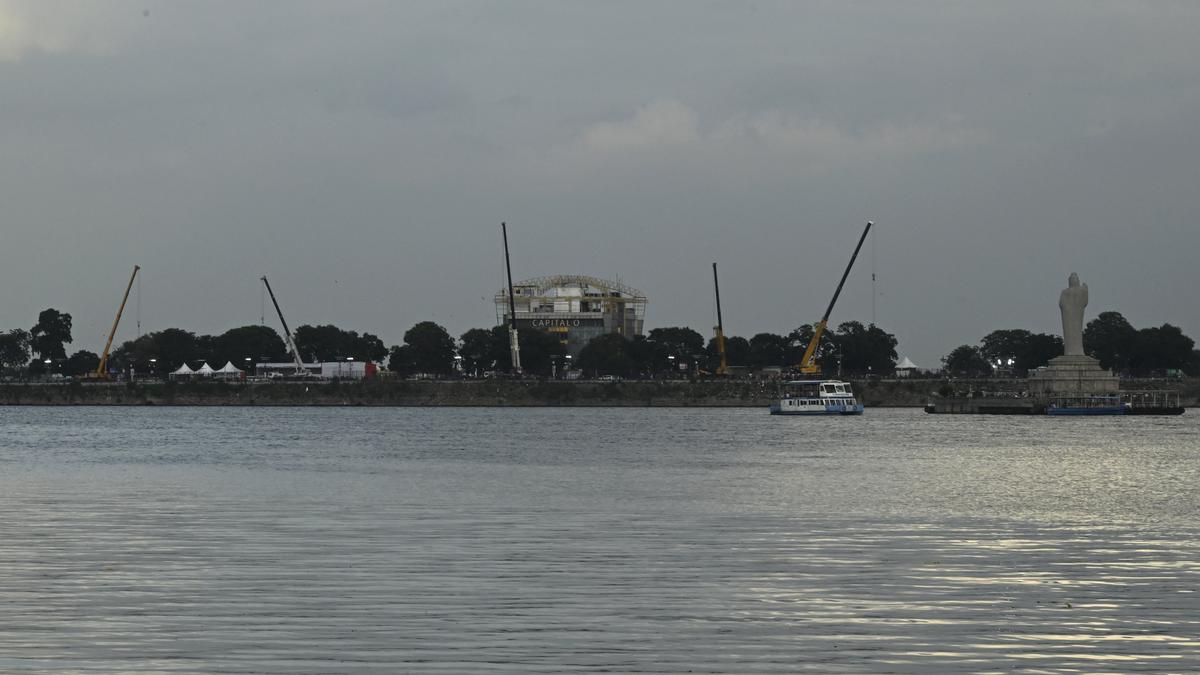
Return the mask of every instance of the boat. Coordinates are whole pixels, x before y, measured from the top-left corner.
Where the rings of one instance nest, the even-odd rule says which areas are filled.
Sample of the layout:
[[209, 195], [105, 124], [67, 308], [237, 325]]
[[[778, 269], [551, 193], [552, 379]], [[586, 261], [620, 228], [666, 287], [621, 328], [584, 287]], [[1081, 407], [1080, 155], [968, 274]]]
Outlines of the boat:
[[770, 413], [774, 415], [862, 415], [865, 409], [861, 402], [855, 398], [850, 383], [837, 380], [796, 380], [785, 383], [785, 395], [770, 407]]
[[1096, 395], [1092, 396], [1060, 397], [1054, 399], [1047, 405], [1045, 410], [1047, 415], [1059, 416], [1123, 415], [1128, 413], [1131, 405], [1122, 401], [1120, 395]]

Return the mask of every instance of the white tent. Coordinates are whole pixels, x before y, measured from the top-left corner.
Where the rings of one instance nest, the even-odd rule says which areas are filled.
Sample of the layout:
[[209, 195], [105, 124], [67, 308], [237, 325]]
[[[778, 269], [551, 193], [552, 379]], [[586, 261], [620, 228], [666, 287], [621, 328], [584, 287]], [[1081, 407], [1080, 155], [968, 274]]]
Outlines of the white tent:
[[919, 368], [916, 364], [911, 361], [908, 357], [904, 357], [896, 367], [896, 374], [900, 377], [907, 377], [913, 375]]
[[241, 377], [244, 372], [233, 365], [231, 361], [227, 361], [227, 363], [221, 368], [215, 372], [216, 375], [224, 379], [236, 379]]
[[190, 368], [185, 361], [177, 370], [170, 373], [170, 377], [173, 379], [178, 376], [190, 376], [195, 374], [195, 371]]
[[202, 376], [212, 376], [216, 371], [209, 366], [205, 361], [200, 368], [195, 371], [195, 374]]

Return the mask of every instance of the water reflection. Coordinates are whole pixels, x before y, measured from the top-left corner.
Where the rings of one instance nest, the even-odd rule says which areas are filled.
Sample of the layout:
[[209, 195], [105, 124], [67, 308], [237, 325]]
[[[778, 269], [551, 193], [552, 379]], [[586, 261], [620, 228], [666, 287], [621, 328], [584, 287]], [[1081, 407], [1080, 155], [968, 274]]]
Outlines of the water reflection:
[[[1081, 442], [1086, 426], [1007, 428], [991, 420], [942, 427], [920, 414], [876, 412], [860, 425], [808, 426], [801, 442], [790, 423], [772, 426], [742, 411], [608, 411], [593, 419], [568, 411], [520, 411], [525, 424], [504, 438], [494, 433], [506, 413], [494, 411], [222, 411], [219, 425], [208, 410], [135, 411], [115, 420], [96, 410], [64, 411], [59, 421], [39, 421], [0, 409], [0, 510], [0, 670], [215, 672], [913, 672], [1200, 671], [1200, 612], [1194, 591], [1200, 578], [1200, 517], [1164, 473], [1195, 476], [1196, 437], [1167, 432], [1170, 443], [1139, 444], [1133, 431], [1101, 426]], [[1070, 474], [1076, 486], [1100, 487], [1108, 474], [1087, 460], [1087, 453], [1119, 458], [1143, 491], [1096, 497], [1094, 490], [1030, 489], [1019, 482], [1039, 473]], [[561, 427], [552, 447], [527, 428]], [[803, 449], [813, 444], [844, 449], [819, 456]], [[70, 430], [97, 427], [94, 443]]]

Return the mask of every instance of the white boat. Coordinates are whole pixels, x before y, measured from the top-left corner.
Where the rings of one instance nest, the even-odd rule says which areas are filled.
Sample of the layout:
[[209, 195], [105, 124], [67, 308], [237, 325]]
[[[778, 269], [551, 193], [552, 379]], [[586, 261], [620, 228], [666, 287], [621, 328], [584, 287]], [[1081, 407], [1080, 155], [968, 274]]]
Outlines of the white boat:
[[779, 401], [770, 405], [770, 413], [781, 415], [861, 415], [865, 409], [862, 403], [855, 398], [850, 383], [836, 380], [798, 380], [785, 383], [785, 394]]

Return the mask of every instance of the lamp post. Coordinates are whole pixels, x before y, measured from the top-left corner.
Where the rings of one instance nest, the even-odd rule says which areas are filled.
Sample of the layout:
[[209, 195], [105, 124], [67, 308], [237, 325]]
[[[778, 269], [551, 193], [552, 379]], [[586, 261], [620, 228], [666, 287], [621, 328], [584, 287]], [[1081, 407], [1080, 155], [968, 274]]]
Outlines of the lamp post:
[[676, 363], [676, 355], [668, 355], [668, 366], [669, 370], [668, 377], [669, 379], [673, 379], [677, 376]]
[[149, 365], [149, 369], [152, 376], [157, 377], [157, 372], [156, 365], [157, 359], [153, 357], [148, 359]]

